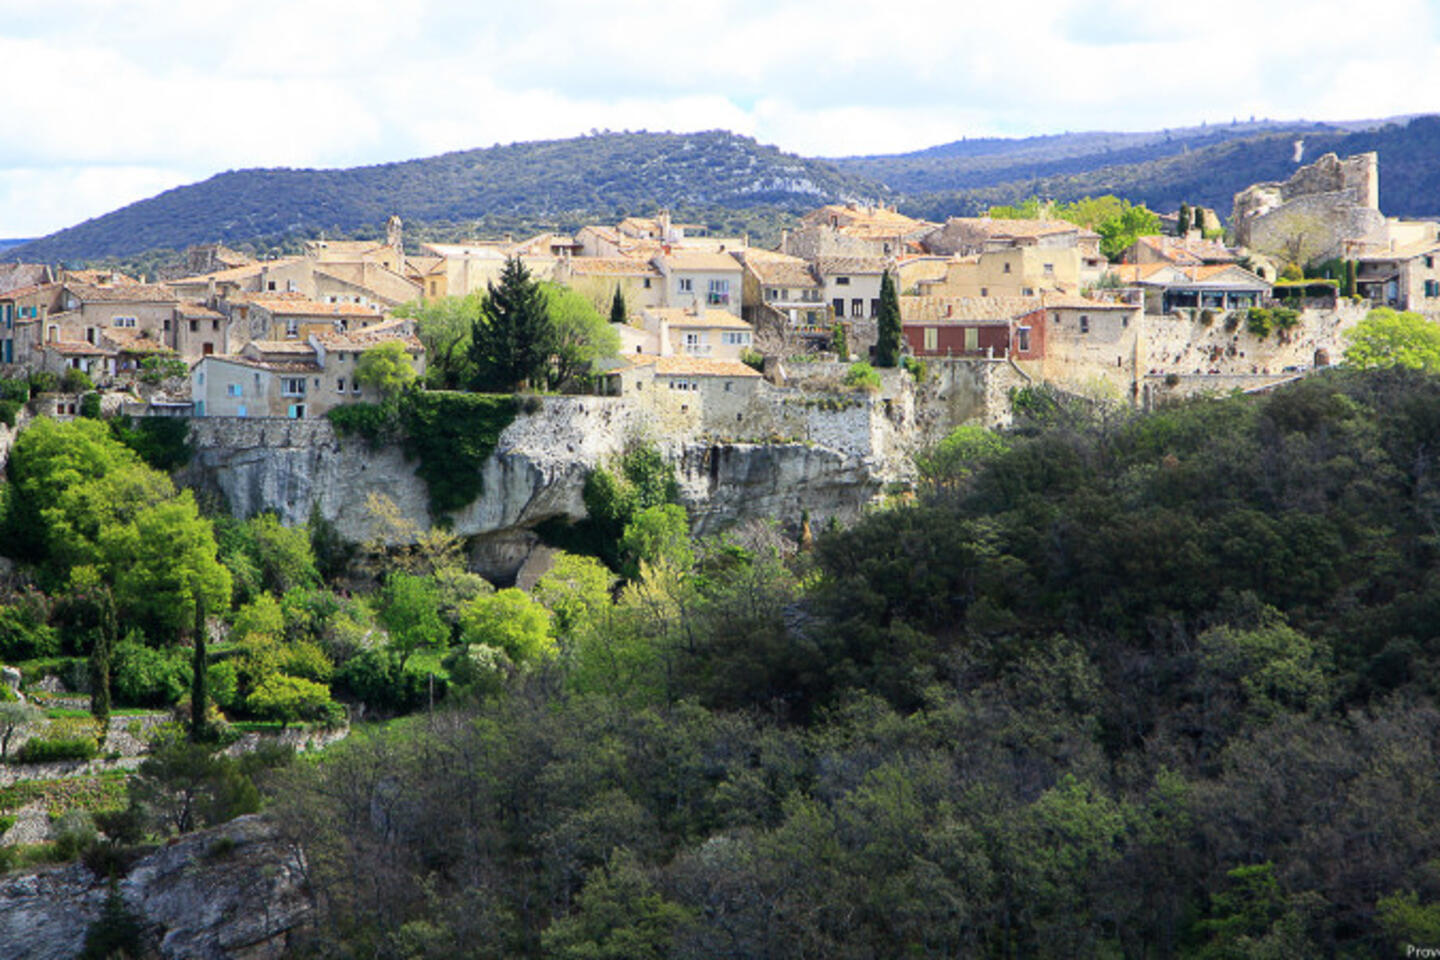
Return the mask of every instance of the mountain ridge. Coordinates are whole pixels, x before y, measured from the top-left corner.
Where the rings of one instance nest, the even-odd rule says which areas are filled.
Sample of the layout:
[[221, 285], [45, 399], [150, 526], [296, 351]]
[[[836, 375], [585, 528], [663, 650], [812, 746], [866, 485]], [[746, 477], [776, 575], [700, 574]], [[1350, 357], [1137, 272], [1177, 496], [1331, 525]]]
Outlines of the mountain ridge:
[[959, 140], [908, 153], [825, 159], [801, 156], [728, 131], [602, 133], [572, 138], [513, 143], [351, 168], [248, 168], [225, 171], [6, 250], [6, 258], [74, 262], [121, 257], [208, 242], [272, 245], [320, 235], [367, 235], [394, 213], [435, 237], [520, 231], [542, 224], [564, 228], [667, 208], [707, 221], [715, 229], [756, 229], [762, 236], [826, 201], [862, 200], [892, 203], [912, 215], [938, 220], [1037, 195], [1062, 200], [1111, 193], [1165, 212], [1187, 201], [1228, 213], [1232, 194], [1254, 182], [1285, 178], [1294, 169], [1293, 141], [1306, 140], [1306, 161], [1323, 152], [1381, 151], [1381, 208], [1390, 215], [1440, 216], [1440, 115], [1385, 120], [1332, 122], [1264, 121], [1127, 133], [1094, 131], [1009, 139]]

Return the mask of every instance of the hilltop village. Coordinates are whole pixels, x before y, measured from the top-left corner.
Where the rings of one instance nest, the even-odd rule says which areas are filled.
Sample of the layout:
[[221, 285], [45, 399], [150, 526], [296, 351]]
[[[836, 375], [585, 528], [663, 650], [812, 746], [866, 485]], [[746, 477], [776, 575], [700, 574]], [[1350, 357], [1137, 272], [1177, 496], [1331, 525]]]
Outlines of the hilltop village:
[[1204, 208], [1152, 219], [1161, 229], [1108, 252], [1098, 232], [1037, 208], [1031, 218], [959, 217], [936, 223], [912, 219], [889, 207], [847, 203], [817, 208], [767, 250], [659, 215], [516, 240], [407, 244], [395, 217], [384, 242], [311, 240], [300, 257], [256, 261], [216, 244], [188, 251], [186, 275], [146, 283], [118, 273], [19, 263], [0, 265], [0, 361], [10, 376], [44, 370], [58, 379], [39, 409], [68, 417], [91, 386], [105, 390], [109, 406], [135, 415], [308, 419], [343, 404], [376, 399], [354, 370], [366, 350], [397, 343], [422, 375], [426, 362], [424, 341], [401, 305], [485, 292], [512, 258], [535, 277], [580, 292], [604, 315], [623, 303], [620, 355], [597, 362], [567, 389], [624, 397], [662, 413], [675, 430], [732, 437], [771, 433], [775, 391], [826, 383], [827, 364], [873, 360], [885, 276], [896, 289], [905, 356], [924, 362], [946, 411], [937, 428], [968, 419], [1004, 424], [1010, 388], [1042, 382], [1075, 394], [1145, 406], [1197, 392], [1263, 389], [1337, 360], [1345, 331], [1373, 304], [1431, 314], [1440, 309], [1439, 225], [1384, 217], [1378, 209], [1377, 156], [1368, 154], [1342, 160], [1328, 154], [1282, 183], [1258, 184], [1236, 196], [1228, 245], [1217, 214]]

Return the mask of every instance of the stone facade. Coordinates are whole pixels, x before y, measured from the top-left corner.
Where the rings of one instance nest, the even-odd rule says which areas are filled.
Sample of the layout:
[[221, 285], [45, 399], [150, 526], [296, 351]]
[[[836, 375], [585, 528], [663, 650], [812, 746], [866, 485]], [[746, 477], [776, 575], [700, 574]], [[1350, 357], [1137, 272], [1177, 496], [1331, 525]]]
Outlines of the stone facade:
[[1332, 152], [1299, 169], [1287, 181], [1256, 184], [1235, 195], [1232, 218], [1237, 242], [1261, 254], [1303, 264], [1317, 262], [1345, 255], [1347, 241], [1379, 239], [1384, 235], [1385, 221], [1379, 210], [1377, 153], [1360, 154], [1341, 160]]

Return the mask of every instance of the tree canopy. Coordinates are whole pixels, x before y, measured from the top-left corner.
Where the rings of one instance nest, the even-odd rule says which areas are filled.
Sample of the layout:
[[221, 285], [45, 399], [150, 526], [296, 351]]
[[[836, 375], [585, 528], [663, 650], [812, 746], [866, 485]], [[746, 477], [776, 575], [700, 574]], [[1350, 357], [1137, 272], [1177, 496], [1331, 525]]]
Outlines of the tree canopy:
[[1433, 372], [1440, 371], [1440, 326], [1415, 312], [1398, 312], [1385, 306], [1372, 311], [1346, 335], [1349, 343], [1344, 355], [1346, 364], [1362, 369], [1400, 368]]

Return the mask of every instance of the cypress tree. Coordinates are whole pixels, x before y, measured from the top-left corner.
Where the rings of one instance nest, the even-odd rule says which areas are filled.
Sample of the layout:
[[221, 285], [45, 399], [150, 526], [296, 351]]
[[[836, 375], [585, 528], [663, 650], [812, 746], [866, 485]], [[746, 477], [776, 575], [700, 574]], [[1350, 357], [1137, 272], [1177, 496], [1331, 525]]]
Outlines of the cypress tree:
[[1358, 295], [1357, 272], [1357, 261], [1348, 259], [1345, 263], [1345, 271], [1344, 292], [1347, 297], [1355, 297]]
[[1177, 228], [1178, 235], [1182, 238], [1188, 234], [1192, 224], [1192, 214], [1191, 209], [1188, 203], [1182, 202], [1179, 209]]
[[518, 258], [507, 258], [498, 283], [489, 284], [478, 315], [473, 322], [469, 358], [475, 370], [472, 386], [479, 391], [511, 391], [542, 378], [555, 350], [555, 335], [544, 292]]
[[118, 625], [113, 596], [108, 587], [101, 586], [97, 594], [98, 621], [89, 663], [91, 686], [91, 712], [103, 737], [107, 731], [111, 707], [111, 663], [118, 630]]
[[611, 323], [623, 324], [627, 322], [628, 318], [625, 302], [620, 287], [616, 286], [611, 306], [609, 319]]
[[191, 703], [191, 738], [193, 742], [200, 743], [206, 742], [209, 737], [207, 718], [208, 708], [208, 687], [205, 616], [203, 598], [197, 593], [195, 600], [195, 625]]
[[902, 329], [898, 296], [891, 272], [886, 270], [882, 278], [877, 325], [878, 340], [875, 349], [875, 365], [879, 367], [895, 367], [899, 362], [901, 350]]

